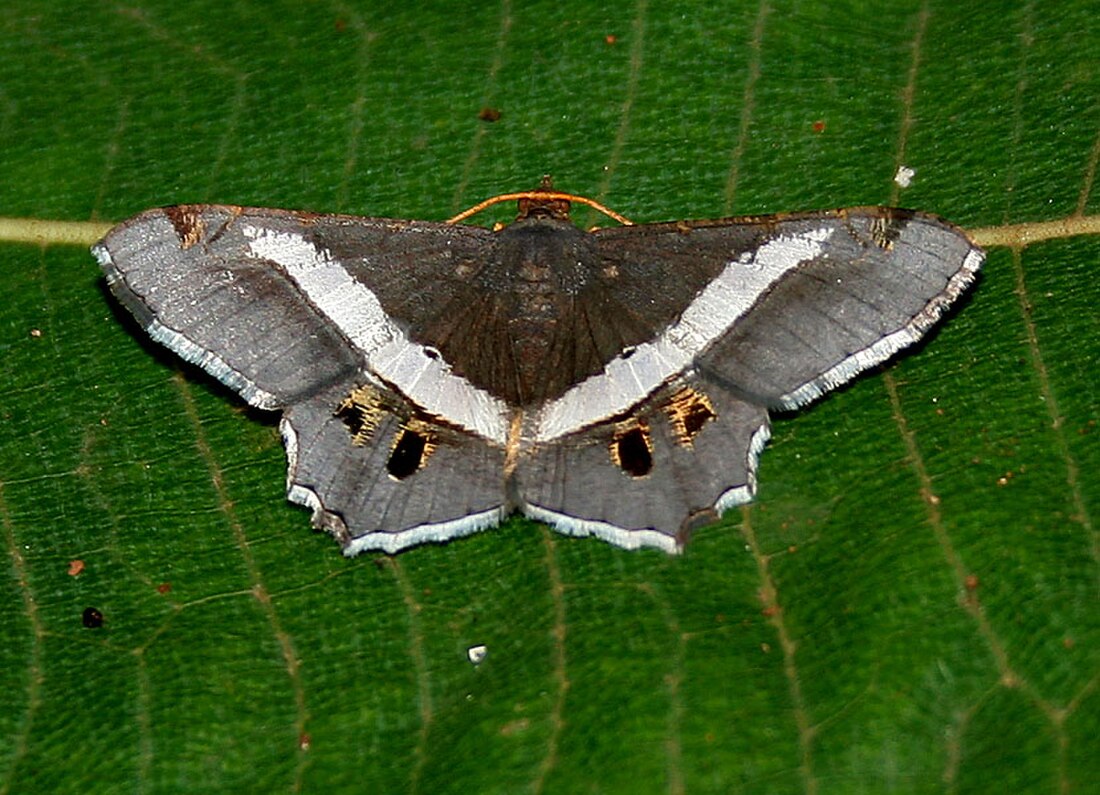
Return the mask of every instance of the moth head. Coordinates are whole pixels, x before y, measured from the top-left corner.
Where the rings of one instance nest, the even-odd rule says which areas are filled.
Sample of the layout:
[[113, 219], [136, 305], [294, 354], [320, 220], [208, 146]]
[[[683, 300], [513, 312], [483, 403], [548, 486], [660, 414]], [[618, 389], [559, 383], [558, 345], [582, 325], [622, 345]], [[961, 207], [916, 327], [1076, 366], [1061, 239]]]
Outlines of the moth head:
[[532, 197], [523, 197], [518, 200], [518, 212], [516, 221], [531, 217], [550, 218], [569, 221], [570, 215], [571, 203], [566, 199], [555, 197], [540, 197], [536, 195]]

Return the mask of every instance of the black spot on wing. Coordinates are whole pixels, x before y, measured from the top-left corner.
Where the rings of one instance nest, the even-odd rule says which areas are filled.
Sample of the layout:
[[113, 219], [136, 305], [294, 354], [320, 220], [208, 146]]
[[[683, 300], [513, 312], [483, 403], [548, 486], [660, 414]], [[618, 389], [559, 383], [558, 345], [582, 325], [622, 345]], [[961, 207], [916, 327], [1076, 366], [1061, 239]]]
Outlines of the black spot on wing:
[[393, 450], [387, 462], [387, 470], [395, 479], [402, 480], [410, 476], [420, 468], [425, 458], [427, 439], [421, 434], [415, 431], [405, 429], [401, 433]]
[[652, 469], [653, 461], [650, 443], [646, 431], [640, 427], [634, 427], [616, 436], [613, 443], [612, 457], [624, 472], [634, 478], [645, 477]]

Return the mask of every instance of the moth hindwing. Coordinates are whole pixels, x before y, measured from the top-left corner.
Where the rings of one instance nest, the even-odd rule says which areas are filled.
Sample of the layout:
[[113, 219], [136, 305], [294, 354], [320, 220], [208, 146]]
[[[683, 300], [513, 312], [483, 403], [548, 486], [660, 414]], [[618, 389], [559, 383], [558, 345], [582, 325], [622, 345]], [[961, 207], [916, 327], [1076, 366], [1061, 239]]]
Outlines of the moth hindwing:
[[332, 532], [349, 556], [364, 550], [396, 551], [428, 541], [444, 541], [489, 527], [516, 510], [570, 535], [593, 535], [627, 548], [650, 546], [676, 553], [695, 527], [754, 497], [757, 456], [769, 436], [768, 410], [800, 407], [919, 339], [974, 280], [984, 256], [959, 228], [928, 214], [882, 207], [667, 223], [631, 224], [583, 232], [569, 220], [570, 202], [591, 200], [555, 192], [545, 183], [541, 189], [494, 198], [519, 200], [520, 212], [512, 224], [493, 230], [461, 223], [413, 221], [213, 205], [189, 205], [150, 210], [119, 225], [93, 248], [114, 295], [157, 340], [261, 408], [278, 412], [288, 455], [288, 499], [312, 508], [314, 525]]

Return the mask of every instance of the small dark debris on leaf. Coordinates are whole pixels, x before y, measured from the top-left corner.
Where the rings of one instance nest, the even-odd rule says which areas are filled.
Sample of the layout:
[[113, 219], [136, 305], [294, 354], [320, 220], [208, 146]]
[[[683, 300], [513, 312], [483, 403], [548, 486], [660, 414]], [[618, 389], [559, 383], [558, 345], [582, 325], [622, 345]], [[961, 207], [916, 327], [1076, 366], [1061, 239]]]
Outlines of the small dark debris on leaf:
[[483, 107], [478, 114], [478, 118], [483, 121], [491, 123], [500, 120], [502, 114], [499, 109], [491, 107]]
[[172, 587], [169, 582], [163, 582], [156, 586], [157, 592], [161, 594], [166, 594], [170, 592]]
[[102, 627], [104, 620], [103, 613], [98, 609], [94, 607], [87, 607], [84, 611], [82, 617], [82, 622], [84, 627], [92, 629]]

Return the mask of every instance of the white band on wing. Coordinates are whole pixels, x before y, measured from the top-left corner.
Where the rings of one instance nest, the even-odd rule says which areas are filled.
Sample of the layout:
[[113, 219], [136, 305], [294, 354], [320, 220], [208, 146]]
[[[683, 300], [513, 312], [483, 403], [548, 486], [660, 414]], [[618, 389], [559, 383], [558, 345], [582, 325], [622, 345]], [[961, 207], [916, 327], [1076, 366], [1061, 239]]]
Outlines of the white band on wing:
[[362, 354], [369, 368], [380, 378], [394, 385], [408, 398], [428, 413], [474, 432], [488, 440], [504, 446], [508, 438], [509, 412], [504, 403], [451, 371], [449, 366], [436, 352], [432, 355], [422, 346], [411, 341], [386, 313], [376, 295], [348, 272], [330, 252], [318, 248], [298, 234], [274, 231], [247, 224], [242, 230], [253, 256], [273, 262], [282, 267], [310, 302], [327, 317]]
[[819, 256], [834, 230], [827, 226], [797, 234], [778, 237], [728, 263], [720, 275], [703, 289], [688, 306], [678, 320], [653, 341], [641, 344], [611, 360], [601, 373], [589, 377], [543, 408], [539, 415], [535, 442], [547, 442], [627, 410], [669, 379], [689, 367], [692, 361], [749, 311], [761, 294], [792, 269]]

